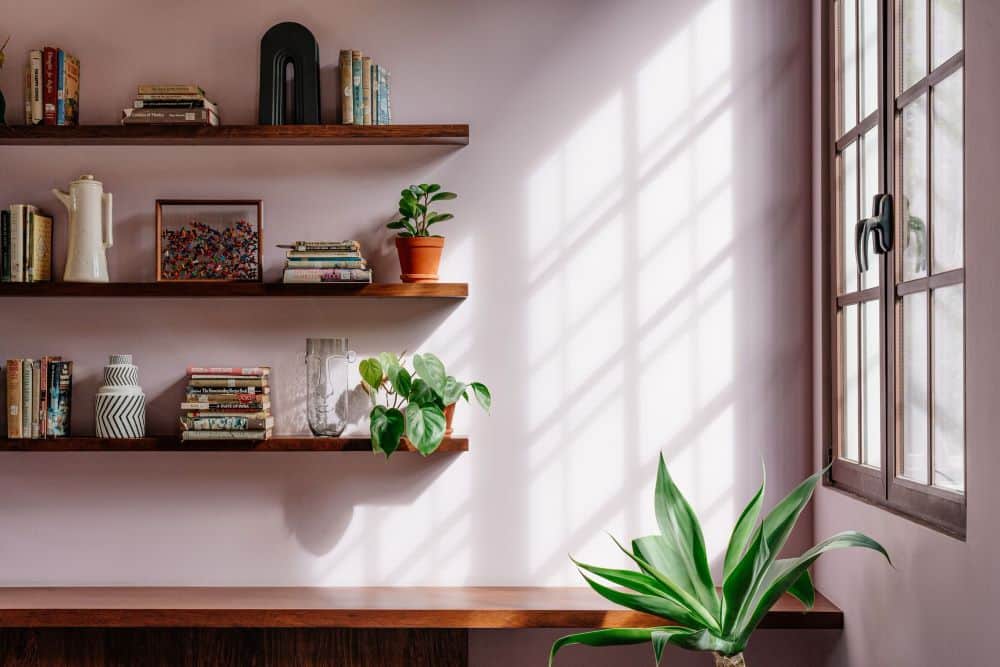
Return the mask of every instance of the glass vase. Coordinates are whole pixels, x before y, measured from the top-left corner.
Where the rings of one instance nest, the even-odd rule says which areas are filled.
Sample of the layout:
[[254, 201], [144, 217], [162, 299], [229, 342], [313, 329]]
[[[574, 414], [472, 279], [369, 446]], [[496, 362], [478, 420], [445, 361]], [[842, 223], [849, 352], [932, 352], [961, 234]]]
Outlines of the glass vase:
[[307, 418], [310, 429], [314, 436], [337, 437], [343, 432], [348, 422], [350, 389], [349, 380], [349, 368], [355, 358], [354, 352], [350, 351], [347, 338], [310, 339], [307, 340], [306, 360], [307, 400]]
[[714, 653], [715, 661], [715, 667], [746, 667], [746, 663], [743, 654], [741, 653], [735, 655], [729, 656], [722, 655], [718, 653]]

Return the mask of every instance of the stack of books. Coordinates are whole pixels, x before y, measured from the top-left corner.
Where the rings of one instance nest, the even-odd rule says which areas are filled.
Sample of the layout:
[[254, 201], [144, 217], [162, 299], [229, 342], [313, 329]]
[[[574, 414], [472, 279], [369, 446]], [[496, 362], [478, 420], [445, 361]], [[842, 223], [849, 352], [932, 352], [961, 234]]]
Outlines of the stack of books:
[[6, 361], [6, 391], [7, 437], [33, 439], [68, 436], [70, 428], [73, 362], [64, 360], [60, 357], [43, 357], [39, 359], [12, 359]]
[[191, 84], [180, 85], [140, 85], [132, 107], [123, 109], [122, 125], [177, 125], [216, 126], [220, 124], [218, 107], [206, 97], [205, 93], [199, 86]]
[[185, 399], [180, 408], [184, 413], [181, 418], [182, 441], [207, 440], [263, 440], [271, 438], [274, 424], [270, 404], [269, 367], [238, 368], [234, 367], [189, 367], [187, 371], [189, 378]]
[[30, 51], [24, 77], [24, 100], [25, 122], [29, 125], [47, 125], [70, 126], [79, 125], [80, 62], [77, 58], [55, 47], [45, 47]]
[[341, 50], [340, 61], [342, 123], [357, 125], [386, 125], [391, 123], [390, 84], [390, 75], [387, 69], [380, 65], [374, 63], [359, 50]]
[[39, 282], [51, 280], [52, 242], [53, 217], [40, 211], [36, 206], [25, 204], [13, 204], [6, 210], [0, 211], [0, 282]]
[[283, 278], [284, 283], [372, 283], [372, 272], [361, 253], [360, 244], [352, 239], [347, 241], [298, 241], [290, 245], [277, 246], [287, 249], [286, 262]]

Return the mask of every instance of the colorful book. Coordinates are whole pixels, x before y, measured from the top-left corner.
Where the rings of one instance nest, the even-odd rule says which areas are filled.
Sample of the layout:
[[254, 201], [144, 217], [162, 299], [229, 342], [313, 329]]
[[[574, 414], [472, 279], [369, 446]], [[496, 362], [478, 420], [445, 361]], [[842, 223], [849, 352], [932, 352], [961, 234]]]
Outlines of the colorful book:
[[40, 434], [39, 429], [40, 428], [39, 417], [40, 380], [39, 376], [40, 372], [40, 360], [36, 360], [32, 361], [31, 392], [30, 419], [30, 432], [32, 438], [39, 438]]
[[216, 378], [220, 376], [266, 376], [270, 374], [270, 367], [212, 367], [188, 366], [186, 373], [192, 376], [208, 376], [200, 379]]
[[214, 377], [208, 376], [192, 376], [189, 382], [189, 388], [219, 387], [228, 388], [264, 387], [269, 384], [266, 377], [244, 376]]
[[211, 411], [224, 410], [232, 410], [243, 409], [256, 411], [267, 410], [270, 408], [270, 403], [269, 398], [261, 401], [251, 402], [185, 402], [180, 405], [181, 410], [188, 411], [196, 411], [207, 410]]
[[360, 260], [362, 257], [359, 251], [343, 250], [332, 251], [326, 250], [310, 250], [306, 251], [289, 251], [286, 256], [288, 260], [294, 260], [315, 259], [329, 261], [339, 261]]
[[189, 386], [186, 391], [190, 394], [204, 395], [206, 396], [237, 393], [256, 395], [262, 394], [266, 395], [270, 393], [270, 386], [258, 387], [253, 386], [233, 388], [231, 387], [195, 387]]
[[29, 213], [27, 260], [25, 270], [25, 282], [51, 281], [52, 241], [52, 229], [53, 221], [52, 217], [35, 210]]
[[48, 380], [49, 392], [48, 419], [48, 434], [52, 437], [63, 437], [69, 435], [71, 419], [72, 395], [72, 373], [73, 361], [55, 361], [49, 364], [49, 376]]
[[285, 269], [284, 274], [284, 283], [370, 283], [372, 279], [372, 273], [370, 269]]
[[31, 81], [30, 98], [30, 120], [27, 122], [31, 125], [37, 125], [43, 122], [43, 89], [44, 85], [43, 74], [43, 54], [42, 50], [32, 50], [29, 55], [29, 64]]
[[339, 58], [340, 74], [341, 96], [342, 124], [353, 124], [353, 83], [352, 54], [351, 50], [341, 50]]
[[297, 252], [324, 251], [345, 251], [360, 252], [360, 242], [353, 240], [347, 240], [343, 241], [296, 241], [291, 244], [279, 244], [275, 247], [291, 250]]
[[182, 432], [181, 437], [182, 441], [207, 440], [265, 440], [272, 437], [272, 431], [268, 429], [266, 430], [188, 430]]
[[274, 425], [274, 417], [267, 416], [261, 417], [253, 415], [233, 415], [218, 417], [181, 417], [182, 430], [207, 431], [237, 431], [260, 430], [271, 430]]
[[372, 59], [369, 57], [362, 57], [362, 125], [372, 125], [371, 104], [371, 79]]
[[42, 94], [43, 108], [43, 125], [57, 125], [58, 83], [58, 50], [52, 47], [45, 47], [42, 52], [43, 58], [42, 74], [43, 78], [43, 90]]
[[242, 404], [248, 404], [261, 403], [266, 399], [267, 394], [262, 394], [239, 392], [235, 392], [220, 394], [210, 394], [192, 393], [190, 392], [185, 395], [185, 403]]
[[378, 78], [380, 66], [373, 63], [371, 73], [371, 89], [372, 125], [381, 125], [379, 117], [379, 95]]
[[363, 125], [363, 105], [362, 82], [362, 52], [356, 50], [352, 52], [352, 86], [353, 108], [353, 125]]
[[65, 100], [65, 53], [61, 48], [56, 51], [57, 57], [57, 77], [56, 81], [57, 93], [56, 116], [56, 125], [62, 126], [66, 125]]
[[328, 260], [320, 258], [308, 258], [310, 259], [290, 260], [286, 262], [286, 269], [368, 269], [367, 261], [359, 259], [346, 260]]
[[21, 409], [22, 431], [22, 437], [27, 438], [32, 438], [32, 420], [31, 413], [32, 397], [33, 375], [33, 359], [24, 359], [22, 363], [22, 385], [21, 389], [22, 393]]
[[6, 363], [7, 438], [23, 438], [22, 418], [23, 406], [22, 379], [23, 362], [19, 359], [10, 359]]
[[378, 88], [379, 92], [378, 96], [379, 108], [378, 114], [379, 118], [379, 124], [389, 124], [388, 101], [388, 97], [387, 72], [381, 65], [378, 69]]
[[204, 100], [208, 99], [204, 95], [198, 94], [137, 94], [134, 98], [145, 102], [150, 101], [193, 101]]
[[136, 124], [141, 125], [153, 125], [157, 124], [219, 126], [219, 118], [209, 109], [144, 109], [127, 108], [123, 110], [122, 125]]
[[204, 90], [195, 84], [142, 84], [138, 86], [137, 92], [140, 96], [145, 95], [194, 95], [205, 96]]
[[74, 126], [79, 124], [79, 102], [80, 80], [80, 64], [79, 59], [74, 56], [67, 54], [66, 59], [65, 88], [65, 124]]
[[207, 109], [218, 116], [219, 112], [217, 105], [206, 99], [161, 99], [151, 100], [135, 99], [133, 102], [133, 108], [138, 109], [171, 109], [175, 110], [198, 109], [202, 108]]

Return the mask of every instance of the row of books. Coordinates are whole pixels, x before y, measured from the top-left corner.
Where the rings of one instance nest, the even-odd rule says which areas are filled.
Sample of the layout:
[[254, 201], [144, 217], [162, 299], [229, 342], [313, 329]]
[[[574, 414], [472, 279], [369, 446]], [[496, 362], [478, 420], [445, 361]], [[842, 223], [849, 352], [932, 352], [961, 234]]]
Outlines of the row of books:
[[272, 437], [274, 421], [271, 415], [269, 367], [236, 368], [232, 367], [189, 367], [185, 399], [181, 404], [182, 415], [180, 419], [182, 431], [181, 435], [182, 441], [219, 440], [263, 440]]
[[5, 210], [0, 211], [0, 282], [38, 282], [51, 280], [52, 244], [52, 232], [53, 220], [51, 216], [41, 211], [35, 206], [27, 204], [12, 204]]
[[277, 246], [287, 250], [283, 282], [288, 283], [372, 283], [372, 272], [362, 254], [359, 242], [352, 240], [346, 241], [298, 241], [293, 244]]
[[12, 359], [6, 361], [7, 437], [35, 439], [68, 436], [70, 427], [73, 361], [64, 361], [61, 357], [43, 357], [39, 359]]
[[179, 125], [218, 126], [220, 122], [218, 106], [207, 98], [203, 89], [194, 84], [166, 85], [143, 84], [138, 86], [137, 94], [131, 107], [123, 109], [122, 125]]
[[30, 51], [24, 77], [24, 100], [25, 122], [29, 125], [48, 125], [71, 126], [79, 124], [80, 61], [75, 57], [58, 48], [48, 47]]
[[358, 50], [341, 50], [339, 59], [342, 95], [341, 102], [342, 124], [365, 125], [385, 125], [391, 123], [390, 82], [390, 72], [384, 67], [375, 63]]

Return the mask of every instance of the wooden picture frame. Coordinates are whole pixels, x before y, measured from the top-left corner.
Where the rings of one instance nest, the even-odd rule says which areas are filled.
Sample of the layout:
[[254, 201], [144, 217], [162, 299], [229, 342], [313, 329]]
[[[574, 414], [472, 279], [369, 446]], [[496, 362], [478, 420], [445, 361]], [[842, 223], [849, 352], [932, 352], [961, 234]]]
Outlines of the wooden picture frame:
[[[155, 226], [156, 240], [155, 244], [156, 262], [156, 282], [176, 282], [193, 283], [216, 282], [263, 282], [263, 265], [262, 261], [263, 245], [263, 210], [262, 199], [156, 199], [155, 204]], [[255, 268], [257, 276], [250, 278], [218, 277], [169, 277], [165, 275], [164, 260], [164, 236], [165, 220], [164, 209], [172, 207], [202, 208], [208, 211], [213, 208], [244, 208], [255, 211], [257, 244]]]

